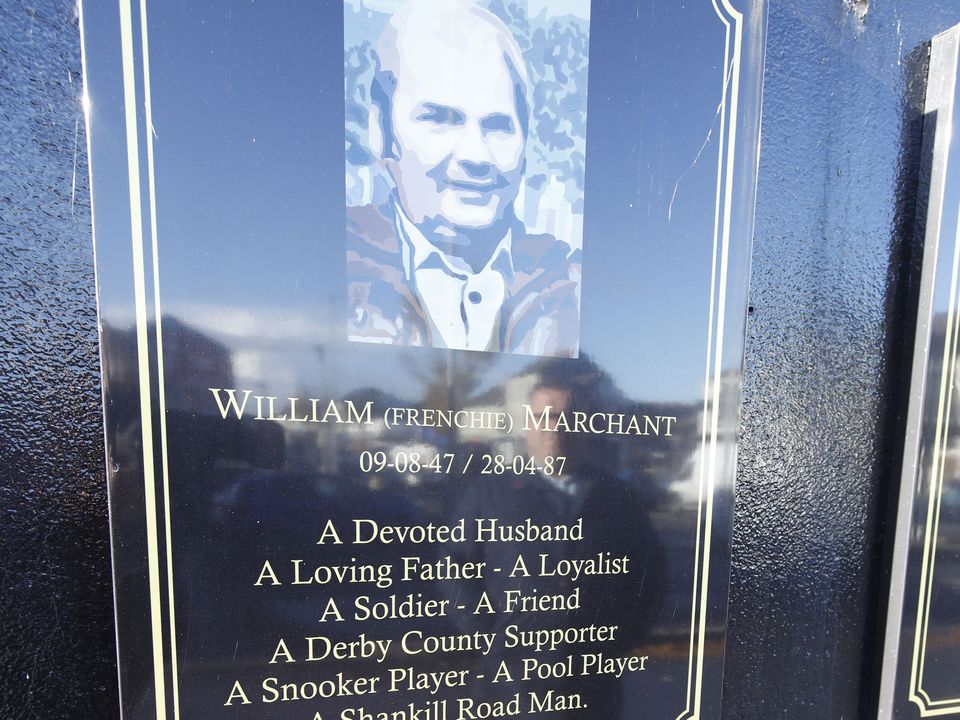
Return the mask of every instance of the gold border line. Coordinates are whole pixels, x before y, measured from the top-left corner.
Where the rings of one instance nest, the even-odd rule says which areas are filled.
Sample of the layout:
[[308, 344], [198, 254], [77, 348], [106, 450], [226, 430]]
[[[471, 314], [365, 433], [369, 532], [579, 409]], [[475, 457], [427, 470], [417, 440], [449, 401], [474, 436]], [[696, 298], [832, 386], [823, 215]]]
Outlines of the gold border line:
[[131, 8], [127, 0], [119, 1], [126, 136], [135, 300], [137, 347], [145, 502], [152, 647], [153, 651], [155, 703], [158, 718], [166, 717], [166, 693], [165, 688], [159, 567], [154, 466], [154, 447], [152, 433], [152, 416], [148, 344], [140, 174]]
[[[693, 590], [691, 604], [690, 652], [688, 666], [687, 703], [678, 720], [682, 719], [690, 712], [695, 684], [693, 679], [694, 673], [695, 657], [698, 651], [702, 653], [703, 643], [697, 644], [697, 590], [700, 577], [702, 519], [704, 504], [704, 484], [707, 465], [705, 449], [708, 443], [708, 427], [713, 427], [711, 422], [708, 426], [707, 419], [710, 415], [710, 393], [711, 353], [714, 343], [714, 323], [717, 277], [716, 269], [720, 231], [722, 184], [722, 170], [725, 158], [726, 132], [726, 102], [730, 47], [729, 40], [729, 24], [721, 17], [727, 27], [725, 42], [723, 89], [721, 100], [721, 130], [719, 136], [718, 163], [717, 172], [713, 244], [711, 268], [710, 302], [704, 383], [703, 420], [701, 431], [701, 458], [699, 476], [697, 524]], [[719, 13], [714, 1], [714, 10]]]
[[[943, 283], [938, 276], [947, 266], [950, 251], [943, 225], [946, 216], [944, 198], [950, 167], [949, 151], [956, 114], [960, 34], [955, 27], [933, 38], [931, 52], [931, 84], [925, 106], [925, 113], [939, 113], [930, 149], [937, 155], [943, 155], [942, 162], [934, 164], [931, 177], [929, 230], [927, 238], [928, 261], [923, 265], [921, 316], [914, 352], [913, 388], [906, 441], [910, 455], [904, 462], [894, 564], [900, 566], [891, 582], [885, 653], [892, 655], [885, 663], [880, 691], [880, 717], [889, 718], [895, 711], [899, 672], [895, 664], [907, 641], [903, 615], [908, 605], [906, 584], [908, 569], [916, 560], [910, 548], [912, 535], [921, 528], [924, 536], [916, 598], [917, 605], [906, 699], [918, 707], [920, 718], [960, 713], [960, 698], [933, 701], [923, 687], [942, 498], [957, 368], [957, 351], [960, 334], [958, 283], [960, 276], [960, 207], [956, 210], [950, 275], [938, 387], [928, 359], [935, 350], [933, 343], [933, 295]], [[928, 459], [920, 446], [931, 433], [922, 427], [924, 415], [930, 411], [935, 406], [934, 435]], [[918, 515], [924, 485], [928, 488], [927, 509], [923, 523]], [[934, 390], [936, 394], [935, 404], [928, 397]]]
[[[742, 46], [742, 15], [725, 0], [719, 0], [736, 25], [732, 64], [730, 60], [730, 22], [717, 5], [718, 0], [712, 0], [713, 7], [726, 29], [725, 54], [713, 258], [704, 405], [704, 422], [701, 450], [709, 459], [701, 464], [700, 495], [698, 510], [690, 653], [688, 672], [687, 706], [681, 716], [698, 718], [701, 704], [710, 559], [717, 450], [728, 261]], [[151, 624], [158, 717], [166, 717], [160, 601], [158, 543], [153, 448], [146, 313], [146, 300], [138, 137], [136, 123], [131, 9], [128, 0], [120, 0], [128, 154], [134, 257], [138, 352], [148, 533], [148, 559], [150, 574]], [[167, 446], [159, 274], [159, 257], [156, 206], [155, 175], [146, 0], [141, 0], [141, 24], [147, 140], [147, 154], [157, 347], [161, 448], [165, 519], [168, 594], [174, 707], [174, 716], [179, 720], [179, 703]], [[720, 239], [721, 189], [723, 194], [723, 224], [718, 293], [717, 254]], [[728, 135], [726, 126], [728, 86], [732, 83], [730, 106], [729, 149], [725, 148]], [[722, 174], [726, 163], [725, 182]]]
[[146, 143], [147, 151], [153, 274], [159, 410], [165, 530], [169, 630], [171, 654], [171, 672], [174, 719], [179, 720], [180, 714], [177, 642], [174, 596], [172, 539], [165, 395], [165, 374], [163, 349], [162, 319], [155, 180], [154, 145], [155, 130], [153, 125], [147, 17], [147, 0], [141, 0], [140, 9], [146, 127], [147, 138]]
[[[949, 368], [947, 398], [947, 406], [944, 413], [944, 429], [939, 450], [938, 465], [936, 476], [936, 484], [931, 485], [931, 499], [936, 501], [933, 516], [933, 524], [929, 554], [929, 576], [926, 588], [926, 598], [923, 625], [923, 651], [920, 660], [918, 691], [929, 697], [922, 689], [928, 639], [930, 608], [932, 604], [931, 596], [934, 582], [937, 546], [939, 537], [939, 523], [941, 507], [943, 481], [949, 444], [951, 412], [954, 394], [954, 378], [956, 378], [958, 338], [960, 334], [960, 313], [954, 319], [951, 351], [949, 355]], [[958, 261], [960, 257], [960, 244], [955, 237], [954, 279], [956, 280]], [[929, 701], [931, 705], [944, 705], [955, 701], [954, 700]], [[957, 298], [955, 294], [953, 301], [956, 308]], [[958, 221], [960, 221], [960, 208], [958, 208]]]
[[[701, 457], [706, 457], [706, 462], [701, 461], [695, 564], [695, 574], [688, 673], [687, 705], [677, 720], [700, 718], [701, 705], [711, 546], [719, 422], [724, 324], [726, 311], [730, 231], [730, 216], [732, 209], [741, 64], [743, 15], [729, 4], [728, 0], [719, 0], [730, 17], [726, 17], [718, 5], [718, 0], [712, 0], [713, 8], [726, 28], [720, 140], [718, 156], [717, 187], [706, 367], [704, 393], [704, 423], [702, 431]], [[731, 19], [735, 24], [732, 62], [731, 57]], [[720, 270], [717, 278], [718, 244]], [[694, 664], [696, 664], [696, 678], [693, 682]], [[728, 129], [728, 96], [730, 96]], [[703, 539], [701, 552], [701, 527]]]
[[[710, 471], [708, 475], [709, 490], [705, 528], [706, 533], [701, 601], [702, 607], [700, 621], [700, 652], [698, 661], [697, 702], [696, 712], [699, 717], [703, 666], [703, 647], [705, 642], [707, 594], [710, 563], [710, 550], [712, 538], [713, 506], [717, 460], [721, 387], [722, 383], [722, 361], [729, 263], [729, 250], [736, 152], [737, 124], [739, 109], [739, 86], [742, 45], [742, 14], [732, 7], [727, 0], [723, 0], [724, 7], [735, 22], [733, 65], [724, 72], [732, 72], [732, 83], [730, 105], [729, 141], [727, 150], [723, 239], [719, 289], [719, 305], [717, 321], [717, 338], [714, 361], [713, 414], [711, 433], [711, 450]], [[729, 45], [729, 23], [727, 27]]]
[[930, 485], [925, 531], [913, 656], [911, 667], [911, 701], [918, 705], [923, 717], [960, 713], [960, 697], [933, 701], [922, 688], [927, 648], [929, 621], [939, 529], [942, 493], [950, 426], [950, 419], [957, 366], [958, 344], [960, 337], [960, 314], [956, 311], [960, 298], [958, 294], [958, 277], [960, 273], [960, 210], [954, 240], [954, 251], [944, 349], [944, 362], [942, 367], [934, 445], [933, 474]]

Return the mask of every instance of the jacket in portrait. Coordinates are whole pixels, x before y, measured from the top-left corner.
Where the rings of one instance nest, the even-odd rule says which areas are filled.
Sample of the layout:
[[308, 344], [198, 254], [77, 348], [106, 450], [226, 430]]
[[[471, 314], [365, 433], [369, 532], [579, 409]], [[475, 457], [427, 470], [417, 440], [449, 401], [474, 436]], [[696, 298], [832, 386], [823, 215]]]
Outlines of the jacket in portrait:
[[[518, 220], [513, 229], [511, 251], [513, 271], [507, 282], [505, 298], [500, 314], [499, 349], [503, 352], [554, 357], [577, 357], [579, 348], [580, 263], [579, 251], [571, 253], [569, 246], [548, 234], [530, 234]], [[407, 279], [402, 260], [402, 248], [391, 206], [366, 205], [347, 208], [348, 333], [350, 340], [406, 346], [434, 346], [429, 323], [415, 289]]]

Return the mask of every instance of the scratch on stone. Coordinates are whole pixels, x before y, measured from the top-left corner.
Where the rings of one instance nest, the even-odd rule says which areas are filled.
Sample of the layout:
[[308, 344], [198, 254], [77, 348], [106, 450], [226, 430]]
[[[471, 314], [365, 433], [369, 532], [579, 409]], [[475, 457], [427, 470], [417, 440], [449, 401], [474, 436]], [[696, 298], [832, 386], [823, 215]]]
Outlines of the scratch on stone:
[[902, 65], [903, 58], [904, 36], [902, 29], [902, 22], [897, 13], [897, 33], [899, 40], [897, 63], [898, 67]]
[[78, 148], [79, 132], [79, 118], [75, 122], [75, 134], [74, 139], [73, 162], [71, 197], [71, 216], [74, 216], [75, 197], [76, 191], [77, 169]]
[[672, 211], [679, 189], [679, 187], [686, 175], [696, 167], [712, 138], [713, 131], [722, 112], [724, 106], [724, 102], [732, 75], [733, 71], [733, 62], [732, 60], [726, 76], [721, 99], [712, 122], [709, 128], [705, 139], [698, 151], [691, 165], [680, 175], [675, 184], [668, 208], [668, 221], [672, 221]]

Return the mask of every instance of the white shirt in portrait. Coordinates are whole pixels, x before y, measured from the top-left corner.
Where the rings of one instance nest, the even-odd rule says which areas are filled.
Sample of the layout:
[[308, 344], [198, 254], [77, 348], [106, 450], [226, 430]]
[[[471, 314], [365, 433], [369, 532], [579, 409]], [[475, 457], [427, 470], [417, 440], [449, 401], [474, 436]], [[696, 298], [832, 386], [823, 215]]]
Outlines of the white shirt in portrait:
[[445, 253], [428, 240], [418, 228], [408, 219], [400, 208], [396, 207], [397, 228], [401, 243], [401, 253], [406, 280], [413, 288], [425, 314], [435, 347], [464, 350], [499, 351], [499, 334], [501, 310], [506, 296], [507, 287], [513, 276], [513, 265], [511, 251], [512, 234], [508, 232], [495, 248], [485, 266], [476, 272], [462, 259]]

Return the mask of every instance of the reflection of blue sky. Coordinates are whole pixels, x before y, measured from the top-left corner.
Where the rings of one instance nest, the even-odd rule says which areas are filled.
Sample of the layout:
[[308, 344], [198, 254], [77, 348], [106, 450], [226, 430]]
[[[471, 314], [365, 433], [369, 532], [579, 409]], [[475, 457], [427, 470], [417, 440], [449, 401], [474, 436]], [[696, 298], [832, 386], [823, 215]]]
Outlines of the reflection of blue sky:
[[[166, 5], [149, 17], [163, 309], [201, 327], [222, 327], [226, 317], [201, 309], [227, 307], [256, 319], [255, 330], [230, 342], [240, 354], [264, 345], [264, 328], [273, 328], [275, 353], [263, 372], [272, 377], [300, 376], [296, 384], [309, 388], [343, 373], [359, 385], [407, 383], [402, 372], [392, 372], [389, 348], [358, 350], [340, 339], [345, 298], [343, 262], [343, 7], [290, 1], [259, 4]], [[720, 96], [724, 33], [710, 3], [598, 4], [591, 15], [590, 98], [587, 154], [582, 346], [632, 396], [648, 400], [690, 400], [702, 395], [709, 299], [718, 134], [715, 113]], [[109, 263], [109, 247], [130, 247], [124, 211], [96, 204], [103, 311], [106, 321], [127, 296], [129, 265]], [[114, 145], [123, 132], [106, 117], [94, 118], [93, 142]], [[95, 168], [95, 192], [123, 185], [126, 166], [117, 162], [113, 181], [105, 164]], [[492, 374], [521, 369], [530, 359], [489, 357]], [[283, 344], [290, 343], [293, 370], [284, 369]], [[696, 165], [692, 165], [712, 126], [715, 131]], [[413, 359], [434, 357], [433, 351], [412, 352]], [[667, 211], [676, 190], [671, 220]], [[95, 104], [115, 101], [94, 96]]]

